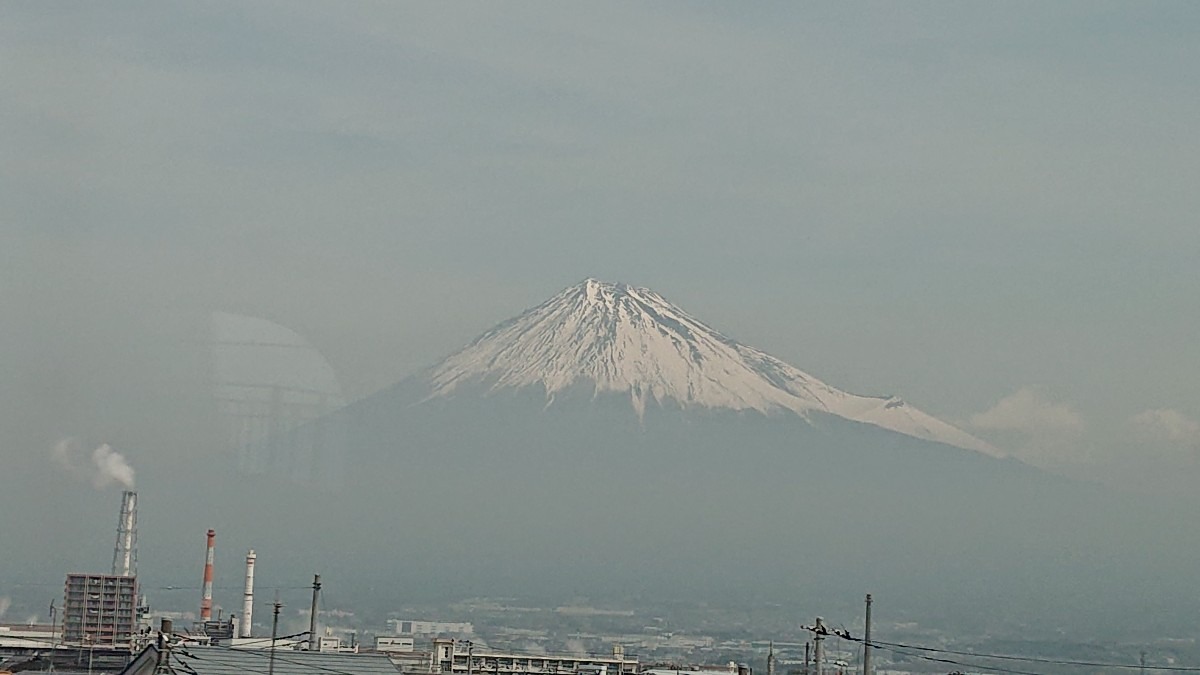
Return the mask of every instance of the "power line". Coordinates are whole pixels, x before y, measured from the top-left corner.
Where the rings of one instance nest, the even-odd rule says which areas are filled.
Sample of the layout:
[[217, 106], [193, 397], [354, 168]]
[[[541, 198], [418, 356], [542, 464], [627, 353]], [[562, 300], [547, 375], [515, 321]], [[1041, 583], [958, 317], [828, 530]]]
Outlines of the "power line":
[[[272, 642], [272, 638], [260, 638], [247, 641], [238, 641], [238, 647], [226, 647], [222, 645], [207, 645], [211, 647], [222, 647], [228, 649], [240, 649], [245, 646]], [[307, 635], [308, 631], [302, 631], [294, 634], [278, 636], [274, 640], [285, 640]], [[196, 637], [188, 634], [171, 633], [172, 636], [185, 640], [190, 640]]]
[[[189, 675], [199, 675], [199, 673], [178, 654], [172, 653], [171, 657], [175, 659], [179, 668]], [[224, 662], [214, 659], [210, 659], [206, 657], [199, 657], [188, 654], [189, 658], [200, 661], [207, 661], [226, 666], [233, 666], [228, 662]], [[241, 670], [259, 675], [268, 675], [266, 671], [240, 666]]]
[[[911, 652], [907, 652], [891, 647], [882, 646], [872, 642], [871, 647], [882, 648], [902, 655], [937, 663], [941, 663], [963, 667], [974, 670], [986, 672], [999, 673], [1007, 675], [1045, 675], [1038, 672], [1012, 669], [996, 666], [985, 666], [980, 664], [927, 655]], [[849, 638], [853, 641], [862, 641]]]
[[[905, 652], [893, 645], [883, 647], [887, 643], [868, 642], [861, 638], [855, 638], [847, 630], [840, 628], [831, 629], [819, 620], [814, 626], [800, 626], [804, 629], [814, 633], [814, 641], [819, 645], [819, 641], [822, 637], [830, 635], [878, 648], [884, 648], [891, 652], [918, 659], [957, 666], [984, 672], [998, 673], [1006, 675], [1045, 675], [1041, 673], [994, 666], [989, 666], [911, 652]], [[818, 649], [817, 672], [820, 673], [820, 658]]]
[[[1141, 669], [1174, 672], [1200, 672], [1200, 667], [1168, 666], [1158, 666], [1122, 663], [1048, 658], [1039, 657], [995, 654], [936, 648], [874, 640], [869, 643], [872, 647], [895, 650], [896, 648], [917, 650], [923, 652], [946, 654], [979, 658], [1067, 666], [1108, 668], [1132, 670]], [[864, 639], [849, 637], [854, 641], [867, 644]]]
[[[199, 589], [201, 584], [193, 582], [178, 584], [169, 584], [158, 586], [143, 585], [139, 583], [139, 590], [144, 591], [194, 591]], [[43, 582], [21, 581], [4, 585], [9, 588], [42, 587], [55, 587], [62, 588], [64, 584], [60, 581], [56, 582]], [[311, 584], [302, 586], [269, 586], [273, 589], [284, 590], [311, 590]], [[241, 590], [244, 586], [222, 585], [215, 585], [214, 590]], [[111, 576], [98, 574], [94, 576]]]
[[[156, 586], [141, 586], [140, 588], [145, 590], [184, 591], [193, 591], [199, 589], [200, 585], [193, 582], [188, 584]], [[312, 586], [270, 586], [270, 588], [277, 590], [295, 590], [310, 589]], [[241, 585], [222, 585], [218, 586], [214, 586], [214, 590], [240, 590], [245, 587]]]
[[[275, 652], [274, 659], [277, 661], [331, 673], [335, 675], [358, 675], [351, 672], [343, 671], [301, 661], [286, 658], [278, 655], [279, 650], [261, 650], [255, 649], [247, 650], [221, 645], [210, 645], [207, 649], [215, 649], [238, 654], [252, 655], [262, 658], [271, 658], [270, 652]], [[227, 658], [223, 660], [211, 653], [200, 656], [181, 648], [181, 653], [191, 658], [199, 660], [210, 660], [228, 665], [239, 665]], [[307, 630], [291, 636], [276, 639], [282, 639], [307, 634]], [[254, 671], [264, 675], [266, 671]]]

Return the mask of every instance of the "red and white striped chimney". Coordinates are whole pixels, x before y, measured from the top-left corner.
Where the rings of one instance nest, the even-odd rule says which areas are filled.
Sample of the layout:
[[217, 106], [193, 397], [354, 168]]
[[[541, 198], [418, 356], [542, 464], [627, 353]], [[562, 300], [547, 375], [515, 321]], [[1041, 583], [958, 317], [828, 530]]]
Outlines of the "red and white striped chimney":
[[215, 541], [215, 530], [210, 528], [207, 532], [207, 542], [206, 559], [204, 569], [202, 597], [200, 611], [200, 621], [211, 621], [212, 609], [213, 571], [214, 565]]

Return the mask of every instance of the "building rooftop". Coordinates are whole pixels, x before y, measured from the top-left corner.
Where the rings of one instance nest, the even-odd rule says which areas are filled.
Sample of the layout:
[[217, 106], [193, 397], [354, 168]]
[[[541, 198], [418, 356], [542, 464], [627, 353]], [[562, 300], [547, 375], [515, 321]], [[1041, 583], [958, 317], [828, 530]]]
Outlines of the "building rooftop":
[[[248, 650], [219, 647], [186, 646], [171, 648], [170, 663], [175, 672], [181, 675], [264, 675], [270, 670], [276, 675], [396, 675], [399, 671], [384, 654], [355, 654], [276, 650], [272, 668], [270, 650]], [[150, 675], [154, 672], [159, 653], [157, 646], [150, 646], [131, 662], [121, 675]]]

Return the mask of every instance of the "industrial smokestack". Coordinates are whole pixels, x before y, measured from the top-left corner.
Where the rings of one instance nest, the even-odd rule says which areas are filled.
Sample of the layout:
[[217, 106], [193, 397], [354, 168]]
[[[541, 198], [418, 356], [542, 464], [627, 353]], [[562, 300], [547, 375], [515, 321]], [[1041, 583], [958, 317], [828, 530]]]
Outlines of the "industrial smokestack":
[[118, 521], [116, 541], [112, 566], [112, 576], [136, 576], [136, 553], [137, 493], [127, 489], [122, 496], [122, 503]]
[[246, 569], [243, 608], [241, 619], [240, 637], [251, 637], [252, 624], [253, 602], [254, 568], [256, 560], [255, 550], [250, 549], [246, 557]]
[[207, 539], [206, 560], [204, 568], [202, 597], [200, 611], [200, 617], [201, 621], [207, 621], [211, 620], [212, 608], [212, 595], [213, 575], [215, 544], [215, 530], [209, 529], [207, 532]]

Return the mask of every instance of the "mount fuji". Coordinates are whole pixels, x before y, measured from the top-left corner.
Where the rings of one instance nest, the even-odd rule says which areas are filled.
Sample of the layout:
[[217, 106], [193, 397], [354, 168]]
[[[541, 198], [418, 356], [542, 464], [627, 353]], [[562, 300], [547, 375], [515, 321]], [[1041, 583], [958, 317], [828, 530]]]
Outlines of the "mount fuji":
[[[715, 600], [843, 602], [853, 608], [869, 589], [915, 615], [963, 622], [1017, 616], [1035, 606], [1049, 617], [1123, 616], [1106, 610], [1169, 604], [1170, 585], [1159, 581], [1188, 573], [1196, 546], [1152, 541], [1151, 533], [1190, 531], [1178, 514], [1127, 502], [1097, 486], [1075, 483], [1006, 457], [989, 444], [900, 400], [850, 394], [715, 330], [650, 290], [588, 279], [488, 331], [438, 364], [278, 438], [279, 456], [313, 457], [340, 452], [345, 468], [344, 489], [313, 500], [309, 490], [245, 479], [241, 511], [288, 514], [257, 534], [260, 549], [292, 550], [303, 540], [306, 569], [334, 570], [366, 589], [363, 603], [385, 603], [418, 596], [658, 597]], [[1135, 547], [1117, 547], [1124, 538], [1141, 542]]]
[[449, 397], [464, 389], [495, 396], [507, 390], [534, 389], [545, 393], [547, 406], [566, 393], [625, 396], [640, 418], [648, 405], [686, 409], [722, 409], [771, 415], [792, 413], [807, 419], [816, 412], [873, 425], [914, 437], [999, 456], [996, 448], [893, 397], [879, 398], [853, 395], [837, 389], [761, 351], [731, 340], [648, 289], [588, 279], [492, 329], [433, 368], [427, 376], [432, 397]]

